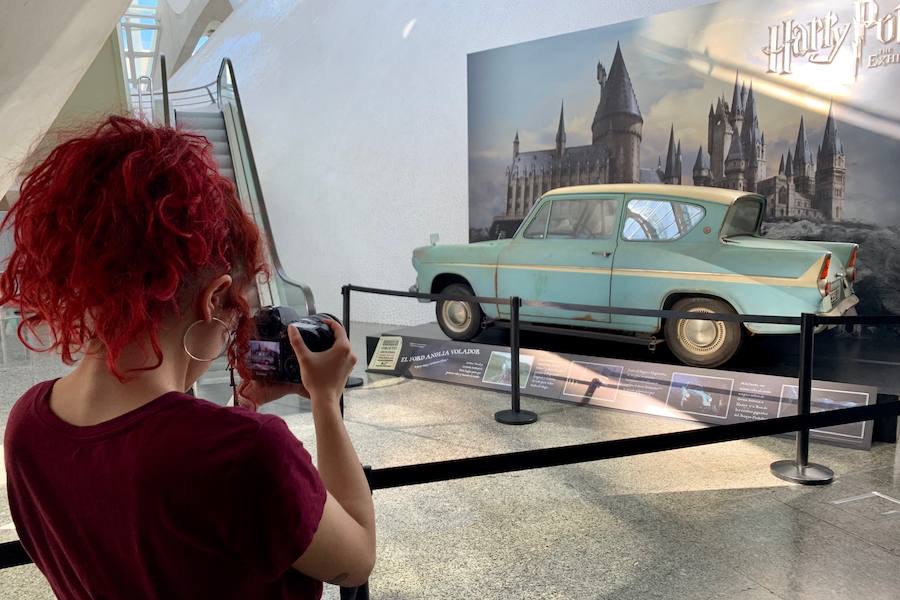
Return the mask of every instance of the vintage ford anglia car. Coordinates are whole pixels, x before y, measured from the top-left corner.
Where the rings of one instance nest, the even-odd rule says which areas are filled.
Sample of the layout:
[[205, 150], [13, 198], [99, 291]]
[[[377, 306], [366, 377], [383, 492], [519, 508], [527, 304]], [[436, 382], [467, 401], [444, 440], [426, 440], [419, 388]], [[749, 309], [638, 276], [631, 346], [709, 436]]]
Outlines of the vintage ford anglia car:
[[[767, 199], [754, 193], [705, 187], [638, 184], [573, 186], [549, 191], [535, 204], [512, 238], [461, 245], [436, 245], [417, 248], [412, 255], [417, 277], [416, 290], [465, 296], [496, 297], [585, 305], [674, 310], [684, 312], [799, 316], [806, 312], [838, 316], [853, 311], [858, 300], [853, 291], [858, 246], [846, 243], [790, 241], [762, 238], [759, 233]], [[550, 307], [525, 305], [520, 312], [522, 322], [614, 331], [644, 337], [651, 343], [661, 334], [678, 360], [694, 366], [718, 366], [734, 356], [746, 334], [789, 334], [800, 330], [792, 325], [661, 318], [592, 312], [574, 312]], [[437, 302], [437, 322], [448, 337], [458, 340], [473, 339], [486, 322], [509, 319], [509, 306], [453, 300]]]

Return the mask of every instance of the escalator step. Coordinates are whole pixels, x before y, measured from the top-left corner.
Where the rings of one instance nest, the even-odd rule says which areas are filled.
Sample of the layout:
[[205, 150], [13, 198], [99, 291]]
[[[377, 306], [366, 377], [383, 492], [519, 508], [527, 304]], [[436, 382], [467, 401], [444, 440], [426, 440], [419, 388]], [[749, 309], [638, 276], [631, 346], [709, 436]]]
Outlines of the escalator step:
[[217, 165], [220, 169], [223, 168], [233, 169], [233, 164], [232, 159], [230, 154], [215, 154], [214, 159]]
[[204, 136], [211, 142], [227, 142], [227, 135], [225, 129], [200, 129], [192, 127], [188, 125], [183, 125], [184, 129], [193, 133], [199, 134]]

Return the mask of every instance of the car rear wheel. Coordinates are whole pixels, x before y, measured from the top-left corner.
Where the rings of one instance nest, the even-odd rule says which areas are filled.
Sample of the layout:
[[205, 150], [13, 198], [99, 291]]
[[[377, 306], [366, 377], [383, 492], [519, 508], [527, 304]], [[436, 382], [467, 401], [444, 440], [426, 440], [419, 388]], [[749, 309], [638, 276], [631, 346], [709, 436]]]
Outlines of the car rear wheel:
[[[742, 341], [742, 328], [740, 323], [734, 322], [691, 319], [670, 319], [666, 321], [664, 330], [666, 341], [673, 354], [684, 364], [701, 367], [717, 367], [731, 359], [737, 352]], [[699, 297], [681, 299], [672, 306], [672, 311], [681, 312], [715, 314], [736, 314], [731, 306], [720, 300]]]
[[[466, 341], [470, 340], [478, 334], [481, 328], [483, 317], [483, 313], [480, 306], [477, 302], [468, 302], [461, 300], [443, 300], [436, 303], [436, 314], [438, 323], [445, 335], [455, 340]], [[471, 287], [465, 284], [457, 283], [446, 286], [440, 293], [461, 296], [475, 297]]]

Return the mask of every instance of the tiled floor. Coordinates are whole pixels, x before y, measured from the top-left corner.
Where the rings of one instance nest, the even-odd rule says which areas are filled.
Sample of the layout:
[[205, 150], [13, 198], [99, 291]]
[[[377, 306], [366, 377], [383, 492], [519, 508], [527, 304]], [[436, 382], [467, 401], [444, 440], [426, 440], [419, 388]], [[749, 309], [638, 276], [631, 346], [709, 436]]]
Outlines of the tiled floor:
[[[865, 598], [869, 600], [897, 598], [900, 587], [900, 503], [900, 463], [894, 445], [878, 444], [869, 452], [812, 444], [812, 458], [836, 470], [836, 483], [822, 488], [793, 487], [769, 475], [769, 463], [791, 455], [793, 442], [783, 438], [765, 438], [621, 459], [379, 491], [374, 492], [379, 522], [379, 561], [371, 582], [372, 598], [401, 599], [536, 598], [805, 600]], [[540, 422], [523, 428], [498, 425], [491, 415], [508, 404], [506, 395], [419, 381], [369, 377], [367, 387], [347, 392], [345, 417], [363, 462], [379, 467], [678, 430], [696, 426], [690, 423], [525, 398], [522, 406], [540, 413]], [[54, 360], [41, 357], [0, 368], [0, 413], [3, 419], [15, 397], [33, 381], [51, 376]], [[0, 572], [0, 595], [4, 598], [52, 598], [36, 569], [30, 566]], [[286, 398], [266, 409], [281, 415], [314, 455], [313, 425], [304, 401]], [[352, 338], [364, 357], [364, 336], [378, 327], [354, 324]], [[0, 542], [15, 534], [1, 527], [10, 521], [5, 502], [0, 503]], [[222, 396], [225, 384], [214, 384], [203, 392]], [[325, 597], [338, 597], [332, 588]]]

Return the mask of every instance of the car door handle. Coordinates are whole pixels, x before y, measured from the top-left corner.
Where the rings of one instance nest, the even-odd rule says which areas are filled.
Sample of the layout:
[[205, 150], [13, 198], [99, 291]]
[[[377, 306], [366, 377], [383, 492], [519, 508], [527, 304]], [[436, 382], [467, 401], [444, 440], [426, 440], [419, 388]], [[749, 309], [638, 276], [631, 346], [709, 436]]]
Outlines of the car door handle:
[[612, 251], [594, 251], [593, 250], [592, 255], [605, 257], [606, 258], [610, 257], [612, 255]]

